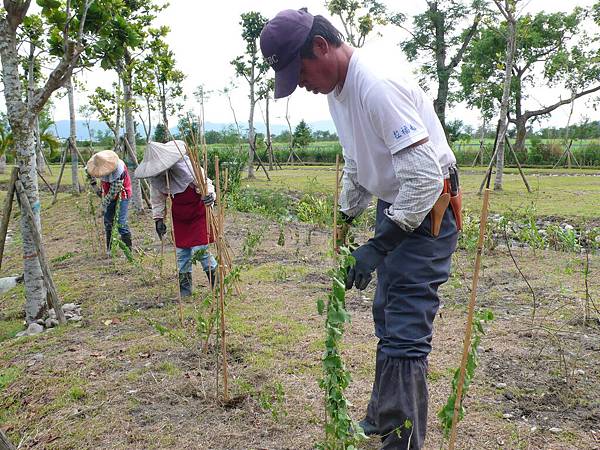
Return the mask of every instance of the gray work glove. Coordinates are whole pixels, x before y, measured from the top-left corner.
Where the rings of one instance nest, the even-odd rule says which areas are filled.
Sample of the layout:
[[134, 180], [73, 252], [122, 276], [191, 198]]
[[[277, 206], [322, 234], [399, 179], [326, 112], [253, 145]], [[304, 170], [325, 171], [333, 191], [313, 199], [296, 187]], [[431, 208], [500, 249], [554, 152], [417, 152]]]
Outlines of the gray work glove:
[[202, 200], [206, 207], [211, 207], [214, 205], [215, 201], [215, 194], [211, 192], [202, 198]]
[[352, 288], [353, 286], [360, 290], [364, 290], [368, 285], [372, 278], [372, 272], [382, 263], [386, 256], [398, 246], [406, 238], [407, 233], [403, 230], [386, 215], [383, 220], [376, 226], [374, 237], [370, 239], [367, 243], [354, 250], [351, 254], [355, 259], [355, 265], [348, 269], [345, 286], [347, 290]]
[[158, 237], [162, 240], [164, 235], [166, 234], [167, 228], [163, 220], [164, 219], [157, 219], [155, 222], [155, 227]]

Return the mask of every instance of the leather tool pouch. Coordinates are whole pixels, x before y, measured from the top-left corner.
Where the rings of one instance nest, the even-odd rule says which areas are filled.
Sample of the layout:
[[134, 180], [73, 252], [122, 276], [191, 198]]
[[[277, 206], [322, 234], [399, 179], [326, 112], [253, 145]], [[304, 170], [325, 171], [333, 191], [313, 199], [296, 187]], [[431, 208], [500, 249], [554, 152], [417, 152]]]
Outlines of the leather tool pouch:
[[451, 199], [450, 193], [447, 192], [440, 195], [440, 196], [432, 208], [430, 212], [431, 224], [431, 233], [433, 237], [437, 237], [439, 234], [441, 226], [446, 209], [447, 209]]
[[458, 232], [462, 230], [462, 191], [459, 189], [456, 195], [450, 197], [450, 205], [452, 209], [454, 215], [457, 228]]

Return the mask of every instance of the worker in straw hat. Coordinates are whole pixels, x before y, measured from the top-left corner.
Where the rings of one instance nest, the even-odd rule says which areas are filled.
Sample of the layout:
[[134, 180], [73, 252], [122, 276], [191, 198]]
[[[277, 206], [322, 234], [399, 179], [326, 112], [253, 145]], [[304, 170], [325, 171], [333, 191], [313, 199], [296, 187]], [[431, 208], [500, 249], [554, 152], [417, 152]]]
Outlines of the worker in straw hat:
[[[191, 161], [186, 154], [186, 144], [182, 141], [178, 140], [165, 143], [149, 142], [146, 148], [143, 160], [134, 172], [137, 178], [150, 178], [152, 216], [155, 222], [156, 233], [162, 240], [168, 229], [164, 222], [166, 197], [171, 196], [171, 211], [175, 240], [180, 292], [182, 296], [190, 296], [192, 292], [192, 261], [199, 260], [212, 287], [215, 283], [217, 262], [207, 247], [214, 240], [207, 227], [207, 208], [212, 207], [215, 200], [215, 191], [211, 180], [206, 177], [207, 194], [202, 196], [193, 174]], [[205, 172], [200, 168], [203, 177]]]
[[130, 249], [132, 248], [132, 239], [130, 230], [128, 224], [128, 212], [129, 200], [132, 194], [131, 181], [126, 165], [113, 150], [105, 150], [94, 154], [89, 160], [86, 166], [86, 171], [90, 179], [92, 186], [96, 188], [96, 182], [94, 178], [101, 178], [101, 188], [96, 191], [102, 198], [102, 206], [104, 213], [104, 224], [106, 235], [107, 251], [110, 254], [113, 225], [117, 204], [119, 212], [117, 220], [118, 224], [118, 230], [122, 242]]

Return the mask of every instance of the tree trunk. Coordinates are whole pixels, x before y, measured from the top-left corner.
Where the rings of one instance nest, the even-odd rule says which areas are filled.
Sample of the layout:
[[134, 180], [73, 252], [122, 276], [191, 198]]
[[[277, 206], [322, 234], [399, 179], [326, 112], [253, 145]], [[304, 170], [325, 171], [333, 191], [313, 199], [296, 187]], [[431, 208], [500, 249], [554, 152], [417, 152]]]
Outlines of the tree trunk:
[[292, 166], [294, 165], [293, 139], [293, 135], [292, 128], [289, 115], [289, 102], [290, 98], [288, 95], [286, 102], [286, 109], [285, 118], [288, 126], [289, 136], [289, 156], [288, 161], [290, 161]]
[[526, 119], [522, 117], [518, 117], [515, 121], [516, 131], [516, 138], [515, 143], [513, 149], [517, 155], [521, 152], [525, 151], [525, 144], [527, 133], [526, 123]]
[[86, 122], [86, 127], [88, 131], [89, 141], [89, 147], [92, 154], [93, 152], [93, 139], [90, 127], [90, 122], [89, 117], [88, 120]]
[[[28, 105], [31, 106], [34, 92], [36, 88], [35, 69], [35, 45], [30, 41], [30, 46], [27, 70], [28, 79], [27, 83], [28, 89]], [[42, 173], [45, 169], [45, 163], [42, 151], [39, 126], [39, 118], [36, 116], [33, 127], [34, 136], [35, 138], [36, 148], [37, 168]]]
[[249, 124], [248, 139], [249, 144], [248, 167], [248, 178], [255, 178], [254, 169], [254, 157], [255, 133], [253, 120], [254, 120], [255, 99], [254, 86], [254, 80], [250, 84], [250, 111], [248, 123]]
[[273, 171], [274, 158], [272, 144], [270, 128], [270, 123], [269, 110], [270, 98], [268, 92], [265, 99], [266, 103], [265, 112], [266, 116], [265, 120], [266, 124], [266, 143], [268, 151], [269, 165], [269, 170]]
[[74, 90], [72, 81], [70, 78], [66, 85], [68, 97], [70, 119], [70, 132], [69, 136], [71, 153], [71, 164], [72, 186], [72, 190], [73, 194], [79, 195], [80, 191], [78, 175], [78, 157], [76, 145], [77, 138], [75, 112]]
[[446, 72], [444, 72], [439, 74], [437, 97], [434, 101], [434, 109], [438, 117], [446, 135], [446, 139], [448, 139], [448, 133], [446, 128], [445, 115], [445, 111], [447, 102], [449, 86], [449, 77]]
[[516, 43], [516, 20], [514, 16], [514, 11], [505, 11], [509, 17], [508, 21], [508, 30], [506, 56], [506, 63], [504, 84], [500, 112], [498, 131], [498, 138], [496, 144], [497, 149], [496, 164], [497, 170], [494, 185], [494, 190], [502, 190], [505, 153], [504, 154], [505, 142], [505, 137], [508, 125], [507, 119], [510, 96], [510, 92], [512, 73]]
[[[19, 58], [17, 50], [16, 27], [10, 29], [7, 19], [3, 18], [0, 21], [0, 54], [2, 70], [2, 80], [4, 84], [4, 94], [8, 120], [13, 134], [20, 180], [33, 208], [34, 220], [40, 225], [40, 207], [36, 168], [35, 147], [35, 139], [33, 131], [33, 116], [23, 99], [23, 87], [21, 83], [19, 72]], [[45, 316], [47, 310], [46, 293], [41, 270], [32, 235], [32, 230], [27, 219], [26, 212], [21, 210], [21, 228], [24, 268], [25, 290], [26, 299], [25, 306], [26, 323], [30, 323]], [[26, 2], [21, 5], [24, 9], [24, 15], [30, 3]]]
[[[33, 236], [33, 230], [22, 205], [20, 222], [23, 245], [23, 253], [26, 301], [25, 306], [26, 320], [28, 324], [46, 316], [47, 311], [46, 290]], [[16, 123], [12, 120], [11, 125], [14, 137], [17, 156], [17, 163], [19, 170], [19, 177], [33, 210], [36, 224], [41, 231], [39, 194], [38, 187], [38, 179], [36, 170], [35, 141], [32, 125], [25, 123]]]
[[0, 174], [4, 174], [6, 170], [6, 155], [4, 152], [1, 156], [0, 154]]
[[44, 173], [46, 170], [46, 166], [41, 140], [39, 124], [39, 116], [36, 116], [34, 124], [34, 130], [36, 146], [36, 162], [39, 173]]
[[[123, 84], [124, 106], [125, 128], [125, 136], [133, 151], [136, 152], [136, 143], [135, 128], [133, 112], [133, 100], [131, 85], [131, 60], [128, 54], [125, 55], [125, 73], [122, 79]], [[132, 204], [133, 208], [136, 212], [140, 212], [144, 210], [144, 205], [142, 199], [141, 187], [140, 180], [131, 176], [132, 180]], [[130, 174], [133, 174], [135, 167], [128, 167]], [[136, 164], [133, 160], [131, 164]]]

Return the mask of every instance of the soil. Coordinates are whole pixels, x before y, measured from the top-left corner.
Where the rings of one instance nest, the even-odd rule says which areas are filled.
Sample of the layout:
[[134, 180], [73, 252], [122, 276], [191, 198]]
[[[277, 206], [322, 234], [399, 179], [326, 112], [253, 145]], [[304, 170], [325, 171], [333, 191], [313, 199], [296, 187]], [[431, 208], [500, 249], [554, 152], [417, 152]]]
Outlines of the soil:
[[[316, 311], [316, 300], [326, 295], [329, 284], [327, 271], [331, 264], [329, 230], [295, 222], [286, 225], [284, 246], [278, 245], [279, 225], [257, 215], [227, 212], [226, 233], [241, 271], [239, 293], [228, 298], [226, 310], [229, 400], [224, 402], [219, 347], [213, 332], [207, 352], [203, 350], [204, 339], [197, 333], [199, 315], [207, 317], [207, 280], [199, 267], [194, 270], [195, 297], [184, 301], [185, 326], [180, 326], [173, 248], [166, 245], [161, 278], [160, 248], [149, 216], [132, 217], [136, 264], [129, 264], [122, 256], [109, 260], [102, 250], [102, 233], [85, 212], [84, 196], [78, 202], [67, 197], [43, 212], [43, 227], [47, 251], [62, 301], [80, 303], [84, 320], [31, 337], [10, 338], [1, 343], [0, 360], [0, 426], [22, 449], [145, 448], [200, 449], [310, 449], [323, 438], [323, 395], [318, 386], [324, 335], [323, 318]], [[481, 342], [479, 367], [465, 401], [466, 417], [459, 425], [457, 449], [600, 449], [600, 328], [596, 319], [583, 323], [584, 300], [583, 255], [515, 248], [512, 252], [536, 293], [535, 309], [529, 290], [506, 251], [499, 248], [485, 254], [478, 292], [478, 306], [490, 309], [496, 314]], [[452, 374], [460, 359], [474, 255], [459, 250], [455, 256], [453, 276], [439, 291], [442, 299], [429, 366], [430, 409], [426, 449], [439, 449], [443, 442], [436, 412], [449, 396]], [[375, 282], [364, 293], [350, 292], [346, 301], [353, 320], [344, 333], [344, 359], [354, 379], [346, 392], [354, 419], [362, 418], [371, 390], [375, 351], [371, 306]], [[13, 290], [0, 297], [1, 324], [22, 320], [23, 291]], [[8, 244], [3, 265], [5, 274], [19, 274], [22, 262], [17, 236]], [[588, 280], [590, 297], [600, 306], [600, 256], [591, 254]], [[251, 255], [243, 255], [242, 248], [248, 233], [262, 233], [262, 240]], [[373, 437], [360, 448], [378, 449], [378, 438]]]

